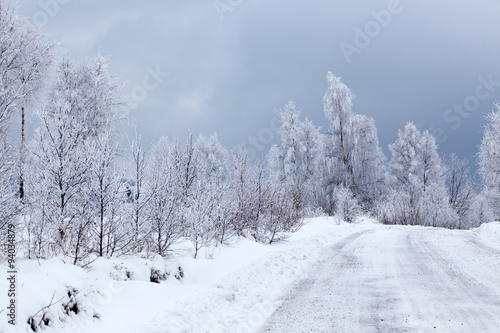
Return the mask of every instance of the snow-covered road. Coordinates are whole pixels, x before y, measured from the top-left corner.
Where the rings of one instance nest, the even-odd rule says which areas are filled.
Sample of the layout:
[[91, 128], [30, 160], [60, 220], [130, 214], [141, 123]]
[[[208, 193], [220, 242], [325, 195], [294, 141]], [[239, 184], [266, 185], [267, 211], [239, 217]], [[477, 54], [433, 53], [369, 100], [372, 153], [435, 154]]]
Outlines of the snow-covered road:
[[387, 227], [359, 232], [334, 245], [321, 263], [316, 264], [309, 276], [283, 300], [282, 304], [262, 328], [262, 332], [490, 332], [500, 332], [500, 250], [487, 246], [473, 231], [455, 231], [435, 229], [400, 227]]

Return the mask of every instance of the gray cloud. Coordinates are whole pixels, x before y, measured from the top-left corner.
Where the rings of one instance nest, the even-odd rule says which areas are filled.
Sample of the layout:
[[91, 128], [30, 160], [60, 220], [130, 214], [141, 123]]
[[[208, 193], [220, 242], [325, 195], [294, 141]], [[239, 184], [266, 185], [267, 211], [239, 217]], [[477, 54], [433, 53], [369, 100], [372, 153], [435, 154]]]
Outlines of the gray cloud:
[[217, 131], [224, 145], [231, 147], [257, 135], [262, 128], [268, 127], [274, 110], [282, 107], [289, 99], [294, 99], [304, 114], [323, 127], [328, 126], [323, 116], [322, 97], [326, 89], [325, 75], [328, 69], [341, 76], [356, 95], [354, 111], [374, 117], [377, 123], [381, 144], [385, 147], [396, 138], [397, 132], [408, 121], [413, 121], [422, 129], [439, 129], [442, 153], [456, 152], [463, 157], [473, 158], [480, 140], [484, 114], [490, 111], [494, 100], [500, 100], [500, 86], [494, 91], [455, 129], [443, 117], [445, 112], [474, 92], [480, 76], [493, 78], [500, 83], [500, 46], [497, 35], [500, 30], [500, 3], [492, 0], [438, 1], [400, 1], [401, 12], [391, 16], [390, 23], [371, 34], [368, 45], [362, 48], [347, 61], [340, 45], [345, 42], [354, 46], [357, 28], [365, 32], [376, 20], [373, 13], [388, 9], [392, 1], [272, 1], [242, 0], [220, 20], [212, 1], [84, 1], [42, 0], [38, 2], [21, 3], [22, 14], [31, 17], [42, 10], [40, 3], [59, 3], [59, 10], [43, 28], [76, 58], [94, 55], [100, 46], [103, 54], [111, 56], [111, 72], [127, 82], [125, 92], [129, 92], [143, 81], [147, 67], [159, 67], [170, 74], [157, 88], [148, 92], [147, 96], [130, 115], [136, 121], [145, 141], [151, 142], [163, 134], [185, 136], [189, 128], [197, 133]]

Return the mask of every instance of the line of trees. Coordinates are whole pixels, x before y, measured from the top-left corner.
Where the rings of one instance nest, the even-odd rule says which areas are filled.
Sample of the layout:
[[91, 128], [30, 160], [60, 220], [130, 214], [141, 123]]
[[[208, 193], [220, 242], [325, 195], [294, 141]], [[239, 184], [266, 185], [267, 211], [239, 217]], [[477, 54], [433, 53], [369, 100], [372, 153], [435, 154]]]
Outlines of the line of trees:
[[[151, 252], [166, 256], [178, 240], [190, 240], [195, 258], [203, 248], [209, 256], [210, 249], [241, 236], [270, 244], [287, 232], [299, 229], [303, 217], [326, 213], [351, 222], [361, 213], [371, 213], [384, 223], [435, 226], [454, 228], [470, 228], [500, 216], [500, 105], [490, 114], [478, 155], [482, 185], [470, 176], [468, 162], [452, 155], [447, 163], [439, 154], [435, 138], [427, 131], [421, 132], [409, 122], [390, 148], [392, 157], [387, 161], [380, 147], [374, 119], [353, 112], [353, 94], [340, 78], [328, 72], [324, 108], [329, 127], [324, 131], [302, 116], [292, 101], [281, 110], [279, 142], [270, 149], [267, 160], [256, 164], [250, 163], [247, 152], [239, 148], [229, 151], [220, 144], [216, 134], [194, 138], [190, 133], [184, 145], [176, 138], [162, 137], [153, 147], [144, 147], [138, 135], [130, 143], [129, 151], [120, 148], [126, 105], [119, 92], [120, 83], [109, 74], [107, 60], [99, 54], [78, 65], [67, 55], [60, 55], [53, 43], [17, 15], [17, 8], [11, 0], [0, 0], [0, 231], [0, 244], [4, 245], [8, 224], [17, 225], [19, 248], [30, 258], [64, 257], [76, 264], [84, 264], [95, 257]], [[25, 120], [27, 113], [35, 117], [37, 126], [31, 139], [26, 141]], [[19, 145], [12, 137], [13, 121], [20, 118], [22, 131]], [[128, 161], [128, 167], [121, 167], [123, 159]]]
[[370, 213], [386, 224], [420, 225], [464, 229], [478, 226], [482, 223], [499, 218], [500, 170], [500, 106], [496, 104], [494, 112], [488, 116], [488, 123], [478, 156], [482, 185], [470, 175], [468, 160], [459, 160], [455, 154], [447, 160], [439, 155], [435, 139], [428, 131], [420, 132], [413, 123], [408, 123], [403, 131], [399, 131], [397, 141], [389, 145], [391, 156], [388, 163], [379, 145], [375, 124], [372, 118], [353, 113], [352, 109], [354, 96], [348, 87], [335, 75], [327, 73], [328, 88], [324, 98], [324, 111], [329, 124], [328, 131], [322, 131], [307, 120], [301, 121], [299, 112], [293, 102], [287, 104], [281, 114], [280, 144], [272, 147], [269, 156], [269, 166], [272, 181], [286, 186], [297, 209], [320, 209], [324, 212], [350, 222], [360, 213]]

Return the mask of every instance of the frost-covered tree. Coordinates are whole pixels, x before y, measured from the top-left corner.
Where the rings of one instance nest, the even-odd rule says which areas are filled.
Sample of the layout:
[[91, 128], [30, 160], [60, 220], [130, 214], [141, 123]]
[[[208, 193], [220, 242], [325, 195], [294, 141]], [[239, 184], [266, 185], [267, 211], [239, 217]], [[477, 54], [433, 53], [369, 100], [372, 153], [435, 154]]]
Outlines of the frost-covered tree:
[[487, 117], [488, 122], [484, 130], [483, 138], [479, 150], [478, 158], [479, 160], [479, 172], [483, 181], [483, 188], [484, 196], [487, 198], [495, 219], [500, 219], [500, 104], [495, 104], [495, 108]]
[[369, 209], [376, 198], [380, 196], [383, 190], [384, 174], [384, 164], [385, 158], [379, 145], [374, 119], [352, 113], [352, 101], [354, 96], [348, 87], [337, 77], [329, 72], [327, 78], [329, 87], [324, 97], [324, 108], [325, 114], [330, 123], [328, 132], [324, 135], [322, 144], [323, 146], [321, 160], [318, 166], [322, 181], [320, 189], [321, 194], [320, 198], [322, 207], [328, 212], [332, 213], [335, 205], [333, 192], [338, 185], [348, 186], [360, 202]]
[[202, 186], [199, 179], [196, 179], [194, 185], [196, 189], [188, 199], [187, 203], [183, 208], [184, 227], [188, 231], [188, 236], [194, 248], [194, 258], [197, 258], [199, 253], [200, 249], [204, 248], [208, 249], [215, 245], [215, 224], [213, 211], [216, 209], [216, 193], [212, 192], [211, 193], [207, 187]]
[[229, 179], [228, 168], [229, 156], [227, 151], [219, 142], [217, 135], [215, 134], [208, 137], [201, 135], [196, 142], [196, 150], [198, 165], [198, 177], [201, 182], [200, 185], [206, 189], [206, 195], [210, 197], [213, 202], [210, 206], [208, 213], [213, 224], [213, 237], [216, 242], [221, 244], [225, 242], [230, 236], [231, 223], [230, 222], [233, 213], [232, 200], [229, 196], [228, 179]]
[[458, 219], [449, 205], [448, 200], [444, 200], [447, 196], [445, 184], [445, 176], [446, 170], [437, 152], [437, 147], [434, 137], [427, 131], [421, 133], [412, 123], [408, 123], [403, 132], [398, 132], [398, 138], [395, 143], [389, 145], [392, 154], [392, 158], [389, 164], [389, 179], [393, 192], [392, 197], [399, 197], [398, 203], [390, 214], [393, 218], [391, 223], [419, 225], [454, 227]]
[[185, 147], [181, 147], [176, 138], [171, 146], [170, 161], [175, 181], [175, 188], [177, 204], [179, 210], [177, 218], [182, 235], [191, 239], [194, 247], [194, 256], [197, 257], [200, 249], [204, 247], [209, 248], [223, 242], [230, 237], [232, 205], [228, 187], [228, 153], [220, 144], [215, 134], [209, 137], [201, 136], [193, 143], [193, 133], [189, 134]]
[[304, 176], [306, 183], [310, 181], [314, 181], [315, 178], [317, 178], [317, 174], [318, 155], [321, 149], [320, 136], [319, 128], [315, 126], [313, 122], [307, 118], [302, 125], [301, 139], [304, 147], [303, 155], [304, 167], [303, 165]]
[[392, 156], [389, 165], [389, 172], [391, 179], [391, 184], [394, 188], [401, 189], [410, 194], [414, 194], [415, 191], [422, 188], [421, 183], [424, 178], [419, 176], [422, 170], [423, 170], [420, 156], [421, 146], [421, 134], [413, 123], [408, 123], [405, 127], [404, 132], [399, 131], [397, 141], [389, 146]]
[[341, 185], [335, 189], [335, 199], [336, 205], [335, 214], [339, 220], [350, 222], [354, 222], [355, 218], [359, 216], [361, 212], [358, 202], [351, 190], [347, 187]]
[[471, 220], [476, 220], [480, 217], [478, 216], [474, 219], [471, 213], [477, 200], [477, 193], [478, 187], [475, 181], [471, 179], [469, 164], [467, 159], [459, 160], [455, 154], [452, 154], [450, 158], [450, 164], [448, 168], [447, 184], [448, 192], [448, 198], [450, 206], [456, 213], [459, 219], [457, 227], [458, 229], [467, 228]]
[[278, 240], [281, 233], [288, 232], [293, 232], [299, 229], [302, 224], [302, 212], [295, 205], [292, 198], [289, 195], [286, 188], [281, 184], [270, 183], [267, 197], [260, 224], [266, 241], [270, 244]]
[[341, 80], [341, 78], [336, 76], [332, 73], [328, 71], [327, 78], [329, 86], [324, 98], [324, 112], [329, 122], [328, 143], [326, 146], [326, 156], [329, 160], [330, 168], [330, 182], [336, 186], [342, 184], [350, 187], [352, 184], [352, 176], [353, 172], [352, 159], [353, 142], [351, 132], [351, 119], [353, 115], [352, 110], [354, 95], [351, 91]]
[[198, 167], [196, 159], [195, 148], [193, 141], [193, 135], [191, 132], [187, 139], [187, 141], [184, 147], [180, 146], [178, 139], [175, 139], [173, 150], [173, 154], [174, 164], [180, 180], [181, 196], [181, 204], [182, 208], [181, 217], [181, 223], [183, 224], [184, 236], [188, 236], [187, 229], [188, 231], [188, 223], [186, 213], [192, 201], [192, 197], [195, 193], [195, 182], [198, 176]]
[[421, 224], [420, 215], [421, 217], [421, 206], [415, 200], [409, 192], [391, 189], [387, 194], [384, 199], [377, 202], [376, 209], [377, 218], [381, 223], [386, 224], [411, 225], [416, 225]]
[[17, 74], [15, 68], [12, 64], [16, 54], [18, 38], [13, 32], [17, 30], [19, 25], [18, 21], [16, 8], [10, 1], [0, 0], [0, 111], [0, 182], [1, 186], [0, 197], [0, 232], [2, 235], [0, 239], [0, 247], [5, 245], [8, 225], [14, 221], [18, 208], [15, 199], [16, 188], [13, 185], [14, 173], [11, 171], [15, 169], [16, 163], [12, 147], [12, 143], [9, 137], [10, 128], [16, 104], [22, 96], [22, 90], [15, 84], [18, 80]]
[[85, 143], [89, 150], [90, 155], [88, 162], [90, 166], [88, 177], [88, 190], [92, 220], [92, 230], [95, 236], [95, 250], [99, 256], [108, 255], [110, 248], [109, 243], [110, 239], [116, 239], [117, 235], [110, 234], [116, 230], [115, 226], [117, 217], [114, 213], [113, 206], [118, 205], [121, 174], [117, 169], [117, 160], [119, 152], [118, 143], [118, 128], [123, 117], [124, 104], [118, 90], [119, 86], [117, 80], [109, 75], [107, 60], [100, 54], [89, 59], [79, 69], [82, 80], [81, 90], [84, 97], [84, 107], [82, 111], [86, 113]]
[[88, 143], [90, 150], [89, 188], [88, 193], [92, 211], [92, 230], [95, 241], [94, 250], [98, 256], [111, 255], [116, 250], [117, 246], [116, 240], [122, 236], [118, 234], [117, 223], [123, 223], [117, 213], [116, 208], [121, 205], [121, 180], [123, 176], [119, 170], [117, 164], [117, 160], [119, 151], [117, 138], [110, 127], [101, 129], [102, 132], [91, 139]]
[[82, 107], [85, 99], [81, 75], [79, 68], [67, 59], [63, 59], [57, 70], [55, 84], [49, 96], [46, 106], [39, 111], [40, 125], [32, 145], [33, 161], [38, 179], [34, 178], [32, 184], [33, 194], [30, 199], [34, 209], [38, 211], [39, 222], [48, 225], [45, 229], [48, 233], [44, 240], [49, 242], [48, 246], [59, 253], [74, 257], [76, 261], [87, 237], [84, 232], [90, 224], [88, 217], [89, 202], [85, 201], [90, 164], [88, 158], [90, 154], [89, 147], [85, 143], [86, 124], [88, 115]]
[[351, 118], [352, 126], [352, 131], [353, 149], [352, 154], [353, 176], [352, 178], [353, 182], [352, 188], [355, 195], [360, 202], [365, 204], [370, 205], [384, 192], [385, 162], [385, 157], [380, 147], [374, 120], [363, 115], [355, 115]]
[[152, 191], [147, 191], [146, 187], [148, 180], [148, 172], [149, 148], [144, 147], [141, 138], [136, 133], [136, 137], [130, 144], [132, 183], [131, 193], [132, 201], [130, 206], [132, 235], [131, 243], [133, 252], [141, 252], [144, 248], [144, 241], [148, 234], [148, 230], [146, 222], [146, 208], [149, 200], [153, 194]]
[[266, 189], [264, 182], [264, 169], [260, 166], [254, 166], [249, 164], [248, 159], [248, 153], [241, 148], [237, 148], [232, 154], [229, 185], [230, 193], [230, 197], [234, 205], [233, 208], [234, 212], [231, 220], [233, 225], [234, 233], [239, 236], [243, 236], [248, 237], [252, 235], [254, 238], [258, 238], [259, 224], [261, 214], [265, 203]]
[[328, 135], [320, 135], [319, 146], [320, 148], [320, 152], [317, 157], [317, 162], [316, 171], [317, 175], [315, 193], [317, 206], [321, 208], [324, 212], [330, 215], [334, 215], [335, 205], [334, 191], [337, 185], [334, 177], [332, 173], [336, 173], [334, 163], [329, 153], [330, 149], [331, 139]]
[[312, 121], [306, 118], [302, 127], [302, 140], [304, 148], [305, 148], [303, 156], [304, 165], [303, 169], [304, 175], [304, 196], [309, 210], [318, 208], [318, 201], [319, 191], [318, 187], [321, 183], [321, 175], [319, 167], [323, 150], [322, 147], [322, 139], [319, 128], [314, 125]]
[[457, 214], [450, 206], [445, 187], [438, 183], [428, 183], [426, 188], [418, 202], [420, 215], [419, 216], [416, 224], [435, 227], [444, 227], [453, 229], [459, 227], [459, 218]]
[[319, 134], [317, 129], [310, 120], [300, 121], [300, 113], [296, 108], [294, 103], [290, 101], [281, 112], [281, 125], [279, 133], [281, 138], [281, 144], [272, 146], [268, 157], [272, 179], [276, 182], [284, 184], [292, 198], [295, 205], [298, 209], [302, 209], [313, 204], [315, 179], [316, 175], [316, 162], [319, 149]]
[[96, 56], [89, 58], [81, 68], [83, 83], [82, 89], [86, 90], [86, 95], [84, 108], [88, 115], [87, 119], [88, 135], [93, 136], [97, 136], [102, 133], [110, 130], [115, 131], [120, 122], [124, 117], [123, 111], [126, 105], [119, 92], [120, 85], [116, 78], [111, 76], [108, 70], [108, 60], [99, 53]]
[[50, 66], [54, 59], [52, 52], [54, 44], [48, 42], [46, 38], [40, 31], [18, 16], [17, 2], [9, 0], [0, 0], [0, 82], [0, 124], [16, 110], [20, 110], [23, 106], [35, 102], [34, 98], [47, 82], [45, 77]]
[[[65, 55], [60, 61], [54, 76], [54, 82], [46, 102], [39, 111], [40, 126], [31, 145], [32, 173], [38, 176], [30, 177], [30, 195], [27, 200], [31, 207], [33, 220], [29, 222], [28, 230], [36, 230], [38, 253], [48, 255], [61, 253], [74, 259], [74, 263], [80, 262], [93, 251], [102, 256], [105, 251], [105, 240], [109, 234], [107, 230], [117, 203], [119, 176], [116, 170], [116, 159], [118, 151], [118, 139], [116, 129], [121, 116], [117, 85], [107, 72], [105, 62], [101, 56], [89, 59], [87, 63], [80, 65], [74, 63]], [[44, 247], [41, 243], [45, 241], [49, 242]], [[46, 236], [41, 235], [42, 229]]]
[[14, 114], [20, 114], [21, 124], [21, 133], [19, 173], [19, 195], [23, 200], [24, 194], [24, 184], [23, 175], [25, 152], [25, 129], [26, 111], [43, 104], [44, 99], [41, 93], [46, 87], [50, 86], [49, 71], [54, 60], [53, 52], [54, 44], [48, 42], [46, 37], [37, 29], [31, 25], [26, 20], [19, 17], [17, 11], [17, 2], [8, 0], [0, 0], [0, 120], [0, 136], [8, 135], [8, 124], [12, 119]]
[[466, 213], [464, 217], [461, 222], [461, 229], [469, 229], [479, 227], [481, 224], [490, 222], [494, 220], [494, 215], [489, 204], [489, 200], [482, 194], [477, 194], [474, 199], [470, 209]]
[[427, 131], [421, 133], [414, 124], [408, 123], [403, 132], [399, 131], [397, 141], [389, 146], [392, 154], [392, 158], [389, 165], [389, 171], [392, 178], [392, 182], [395, 187], [403, 189], [411, 193], [418, 193], [425, 190], [429, 184], [435, 184], [444, 185], [445, 179], [445, 168], [442, 161], [437, 152], [437, 145], [433, 136]]
[[182, 189], [181, 188], [180, 175], [175, 168], [173, 156], [173, 147], [164, 136], [159, 141], [154, 150], [150, 167], [148, 170], [149, 176], [148, 189], [152, 194], [147, 206], [147, 219], [150, 224], [150, 250], [162, 256], [167, 255], [171, 247], [182, 235], [180, 210]]
[[19, 20], [17, 16], [17, 9], [11, 1], [4, 0], [0, 0], [0, 34], [1, 38], [0, 51], [0, 126], [0, 136], [4, 137], [8, 135], [10, 123], [12, 119], [12, 115], [15, 109], [16, 104], [22, 96], [23, 88], [20, 83], [19, 76], [15, 62], [17, 56], [19, 45], [19, 35], [17, 32], [20, 28]]
[[422, 134], [421, 141], [421, 174], [421, 183], [423, 187], [423, 191], [425, 192], [428, 186], [432, 184], [440, 186], [444, 185], [446, 178], [445, 179], [446, 168], [441, 158], [438, 153], [438, 147], [436, 143], [435, 138], [427, 130]]
[[227, 190], [226, 186], [228, 177], [227, 170], [228, 155], [226, 150], [221, 146], [215, 134], [207, 138], [201, 135], [193, 145], [191, 134], [183, 151], [180, 155], [180, 174], [182, 178], [181, 184], [184, 189], [183, 202], [183, 215], [184, 227], [194, 247], [194, 257], [196, 258], [201, 248], [209, 249], [214, 246], [225, 241], [229, 236], [230, 224], [229, 215], [232, 211], [228, 209]]

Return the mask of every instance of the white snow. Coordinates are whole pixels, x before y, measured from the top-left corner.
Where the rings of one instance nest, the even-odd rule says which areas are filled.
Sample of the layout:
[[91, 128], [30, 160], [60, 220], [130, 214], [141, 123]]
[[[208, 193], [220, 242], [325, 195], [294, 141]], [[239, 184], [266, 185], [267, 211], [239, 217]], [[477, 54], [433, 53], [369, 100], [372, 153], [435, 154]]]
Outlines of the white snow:
[[481, 240], [489, 245], [489, 246], [494, 247], [500, 250], [500, 222], [492, 222], [483, 224], [478, 228], [473, 229], [473, 232], [477, 233]]
[[[495, 276], [500, 276], [500, 223], [490, 223], [471, 231], [456, 231], [418, 227], [384, 226], [366, 218], [354, 224], [337, 224], [335, 219], [323, 217], [309, 220], [302, 229], [285, 240], [272, 245], [264, 245], [243, 238], [231, 245], [218, 248], [206, 255], [214, 259], [203, 259], [204, 251], [197, 260], [185, 255], [177, 255], [167, 260], [157, 257], [150, 259], [127, 257], [96, 260], [88, 270], [64, 263], [59, 259], [40, 261], [21, 260], [18, 264], [18, 323], [15, 329], [0, 319], [0, 332], [31, 332], [26, 323], [29, 317], [54, 300], [54, 304], [49, 312], [52, 323], [44, 332], [124, 332], [257, 332], [263, 329], [276, 332], [292, 332], [303, 324], [317, 332], [325, 332], [326, 327], [348, 328], [353, 332], [380, 325], [379, 319], [386, 320], [382, 328], [400, 328], [426, 332], [434, 327], [452, 329], [474, 329], [478, 332], [498, 331], [500, 282]], [[67, 291], [75, 288], [79, 314], [66, 315], [62, 305], [71, 301]], [[168, 279], [158, 284], [149, 281], [151, 268], [170, 272]], [[174, 277], [180, 265], [185, 276], [179, 281]], [[0, 279], [0, 290], [6, 290], [6, 280]], [[0, 300], [6, 305], [6, 295], [2, 293]]]

